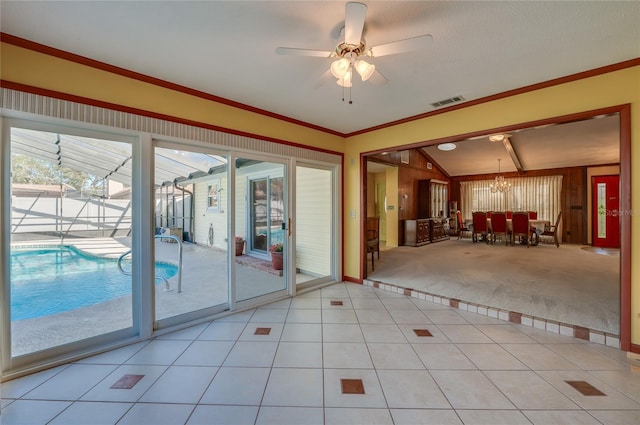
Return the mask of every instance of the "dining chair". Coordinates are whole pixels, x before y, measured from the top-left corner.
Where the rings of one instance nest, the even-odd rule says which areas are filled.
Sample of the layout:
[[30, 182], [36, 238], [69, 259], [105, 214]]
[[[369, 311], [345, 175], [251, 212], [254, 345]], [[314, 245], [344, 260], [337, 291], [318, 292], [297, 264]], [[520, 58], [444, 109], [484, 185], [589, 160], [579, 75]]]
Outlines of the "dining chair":
[[482, 236], [483, 239], [488, 243], [489, 238], [488, 236], [488, 232], [487, 217], [485, 212], [472, 212], [472, 223], [473, 227], [472, 232], [472, 238], [473, 242], [478, 242], [478, 235]]
[[528, 211], [529, 219], [532, 220], [537, 220], [537, 211]]
[[522, 212], [518, 211], [513, 213], [512, 220], [512, 245], [514, 245], [514, 241], [517, 236], [521, 241], [524, 236], [528, 248], [531, 244], [532, 240], [532, 231], [529, 220], [529, 216], [528, 212]]
[[367, 253], [371, 253], [372, 271], [376, 270], [375, 269], [374, 262], [374, 253], [376, 253], [377, 251], [378, 259], [380, 258], [379, 229], [379, 217], [367, 217], [366, 226], [367, 224]]
[[539, 236], [548, 236], [553, 237], [553, 240], [557, 248], [559, 246], [558, 229], [562, 214], [562, 210], [558, 214], [556, 221], [554, 225], [547, 225]]
[[466, 226], [462, 216], [461, 210], [457, 210], [456, 214], [457, 220], [458, 235], [458, 239], [459, 241], [462, 237], [463, 232], [471, 232], [471, 229], [467, 227]]
[[498, 212], [493, 210], [491, 213], [491, 227], [492, 243], [495, 244], [498, 235], [504, 236], [505, 246], [509, 244], [510, 235], [509, 230], [507, 226], [506, 213], [502, 211]]

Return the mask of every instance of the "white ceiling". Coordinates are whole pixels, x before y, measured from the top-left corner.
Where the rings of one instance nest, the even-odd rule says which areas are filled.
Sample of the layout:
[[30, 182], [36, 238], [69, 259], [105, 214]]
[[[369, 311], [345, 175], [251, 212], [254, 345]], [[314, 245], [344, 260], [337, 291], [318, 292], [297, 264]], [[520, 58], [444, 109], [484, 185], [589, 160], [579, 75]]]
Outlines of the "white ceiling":
[[452, 151], [441, 151], [434, 145], [422, 148], [435, 162], [451, 176], [497, 173], [499, 167], [502, 172], [527, 171], [589, 165], [590, 166], [615, 164], [619, 162], [619, 115], [615, 115], [537, 128], [530, 128], [512, 132], [507, 135], [513, 151], [521, 167], [519, 171], [513, 157], [502, 142], [491, 142], [488, 136], [456, 142], [456, 149]]
[[425, 34], [433, 35], [433, 45], [429, 49], [413, 53], [404, 53], [370, 59], [389, 82], [381, 86], [355, 81], [352, 90], [353, 105], [342, 101], [342, 90], [326, 73], [332, 59], [275, 55], [278, 46], [330, 50], [338, 44], [345, 11], [344, 2], [322, 1], [86, 1], [21, 1], [1, 0], [0, 5], [0, 28], [3, 32], [275, 113], [346, 134], [434, 110], [430, 103], [458, 95], [471, 100], [587, 70], [640, 57], [640, 2], [590, 1], [517, 2], [495, 1], [369, 1], [364, 34], [367, 45], [372, 46]]
[[[321, 1], [70, 1], [0, 1], [0, 30], [6, 33], [268, 111], [345, 134], [432, 111], [431, 103], [458, 95], [468, 101], [606, 65], [640, 57], [640, 1], [604, 2], [368, 1], [364, 35], [368, 47], [431, 33], [434, 45], [423, 51], [385, 56], [369, 60], [388, 81], [384, 86], [355, 80], [351, 95], [354, 103], [342, 102], [343, 92], [327, 71], [332, 59], [276, 55], [275, 48], [286, 47], [331, 50], [341, 41], [340, 30], [344, 24], [345, 2]], [[619, 120], [615, 117], [513, 132], [510, 139], [524, 170], [617, 163], [619, 159]], [[490, 143], [486, 137], [458, 143], [456, 151], [442, 152], [430, 146], [424, 150], [451, 176], [497, 172], [499, 157], [502, 171], [516, 171], [515, 165], [502, 143]]]
[[[513, 157], [502, 142], [491, 142], [489, 135], [454, 142], [456, 148], [451, 151], [443, 151], [432, 145], [421, 148], [434, 163], [451, 177], [481, 174], [493, 174], [499, 172], [521, 172], [579, 166], [592, 166], [618, 164], [620, 160], [620, 122], [618, 114], [608, 115], [572, 122], [517, 130], [506, 134], [520, 166], [519, 171]], [[368, 173], [383, 173], [391, 164], [369, 161], [367, 167]], [[381, 159], [379, 155], [376, 161]]]

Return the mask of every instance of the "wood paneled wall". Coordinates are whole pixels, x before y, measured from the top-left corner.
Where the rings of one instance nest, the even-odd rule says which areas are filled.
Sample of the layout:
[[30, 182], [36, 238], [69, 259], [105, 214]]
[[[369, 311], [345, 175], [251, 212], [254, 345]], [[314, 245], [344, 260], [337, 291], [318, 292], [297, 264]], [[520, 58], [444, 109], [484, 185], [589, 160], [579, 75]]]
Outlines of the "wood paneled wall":
[[[404, 220], [418, 218], [418, 181], [425, 179], [436, 179], [450, 182], [449, 193], [449, 200], [458, 202], [461, 207], [460, 186], [461, 181], [487, 180], [495, 178], [495, 174], [490, 174], [450, 177], [434, 164], [431, 170], [427, 169], [428, 158], [420, 150], [409, 150], [409, 164], [401, 163], [401, 152], [394, 152], [384, 155], [380, 154], [372, 156], [369, 160], [399, 167], [398, 176], [398, 232], [400, 245], [404, 244], [403, 235]], [[588, 214], [587, 193], [589, 186], [587, 179], [587, 169], [594, 167], [581, 166], [563, 168], [527, 171], [523, 173], [502, 173], [506, 178], [513, 177], [530, 177], [556, 175], [563, 175], [562, 200], [562, 243], [581, 244], [588, 244]]]
[[398, 207], [398, 241], [399, 245], [404, 245], [404, 220], [418, 218], [418, 198], [419, 194], [418, 185], [418, 180], [429, 179], [436, 179], [446, 181], [450, 180], [434, 163], [431, 170], [427, 169], [428, 158], [418, 150], [412, 148], [409, 152], [409, 164], [402, 163], [401, 158], [401, 152], [392, 152], [385, 155], [379, 154], [367, 158], [371, 161], [377, 162], [398, 167], [398, 199], [397, 203]]
[[[588, 212], [587, 197], [588, 184], [587, 179], [587, 167], [569, 167], [564, 168], [528, 171], [524, 173], [502, 173], [506, 178], [513, 177], [528, 177], [558, 175], [563, 175], [562, 200], [562, 239], [563, 243], [588, 244], [587, 231], [587, 216]], [[457, 200], [460, 206], [460, 183], [464, 181], [487, 180], [495, 178], [495, 173], [469, 176], [460, 176], [451, 178], [450, 200]]]

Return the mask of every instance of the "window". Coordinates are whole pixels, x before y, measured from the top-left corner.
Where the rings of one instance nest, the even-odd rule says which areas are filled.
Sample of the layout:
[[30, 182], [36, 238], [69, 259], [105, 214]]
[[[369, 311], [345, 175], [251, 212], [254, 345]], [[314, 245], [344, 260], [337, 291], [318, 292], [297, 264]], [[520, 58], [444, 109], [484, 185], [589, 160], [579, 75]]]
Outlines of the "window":
[[462, 204], [461, 209], [464, 218], [470, 219], [473, 211], [537, 211], [539, 219], [554, 221], [561, 208], [562, 176], [543, 176], [539, 177], [513, 178], [508, 179], [512, 186], [512, 190], [507, 193], [492, 193], [490, 189], [491, 180], [471, 181], [461, 182], [460, 187]]
[[207, 212], [215, 212], [220, 210], [220, 192], [222, 189], [220, 185], [220, 180], [216, 180], [208, 185], [207, 194]]

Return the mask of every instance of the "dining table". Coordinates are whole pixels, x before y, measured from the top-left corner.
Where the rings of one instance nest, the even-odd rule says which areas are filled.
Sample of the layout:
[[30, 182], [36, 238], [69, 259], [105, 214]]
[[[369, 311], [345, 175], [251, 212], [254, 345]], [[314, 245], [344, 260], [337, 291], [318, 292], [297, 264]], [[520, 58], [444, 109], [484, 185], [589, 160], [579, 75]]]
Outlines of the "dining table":
[[[529, 223], [530, 227], [533, 228], [537, 236], [535, 244], [537, 244], [537, 240], [540, 234], [544, 231], [545, 227], [550, 226], [551, 222], [549, 220], [531, 219], [530, 218]], [[465, 219], [465, 223], [468, 229], [472, 229], [473, 225], [473, 219]], [[506, 219], [507, 225], [507, 231], [512, 233], [512, 219]], [[487, 228], [489, 233], [492, 233], [491, 219], [487, 217]]]

